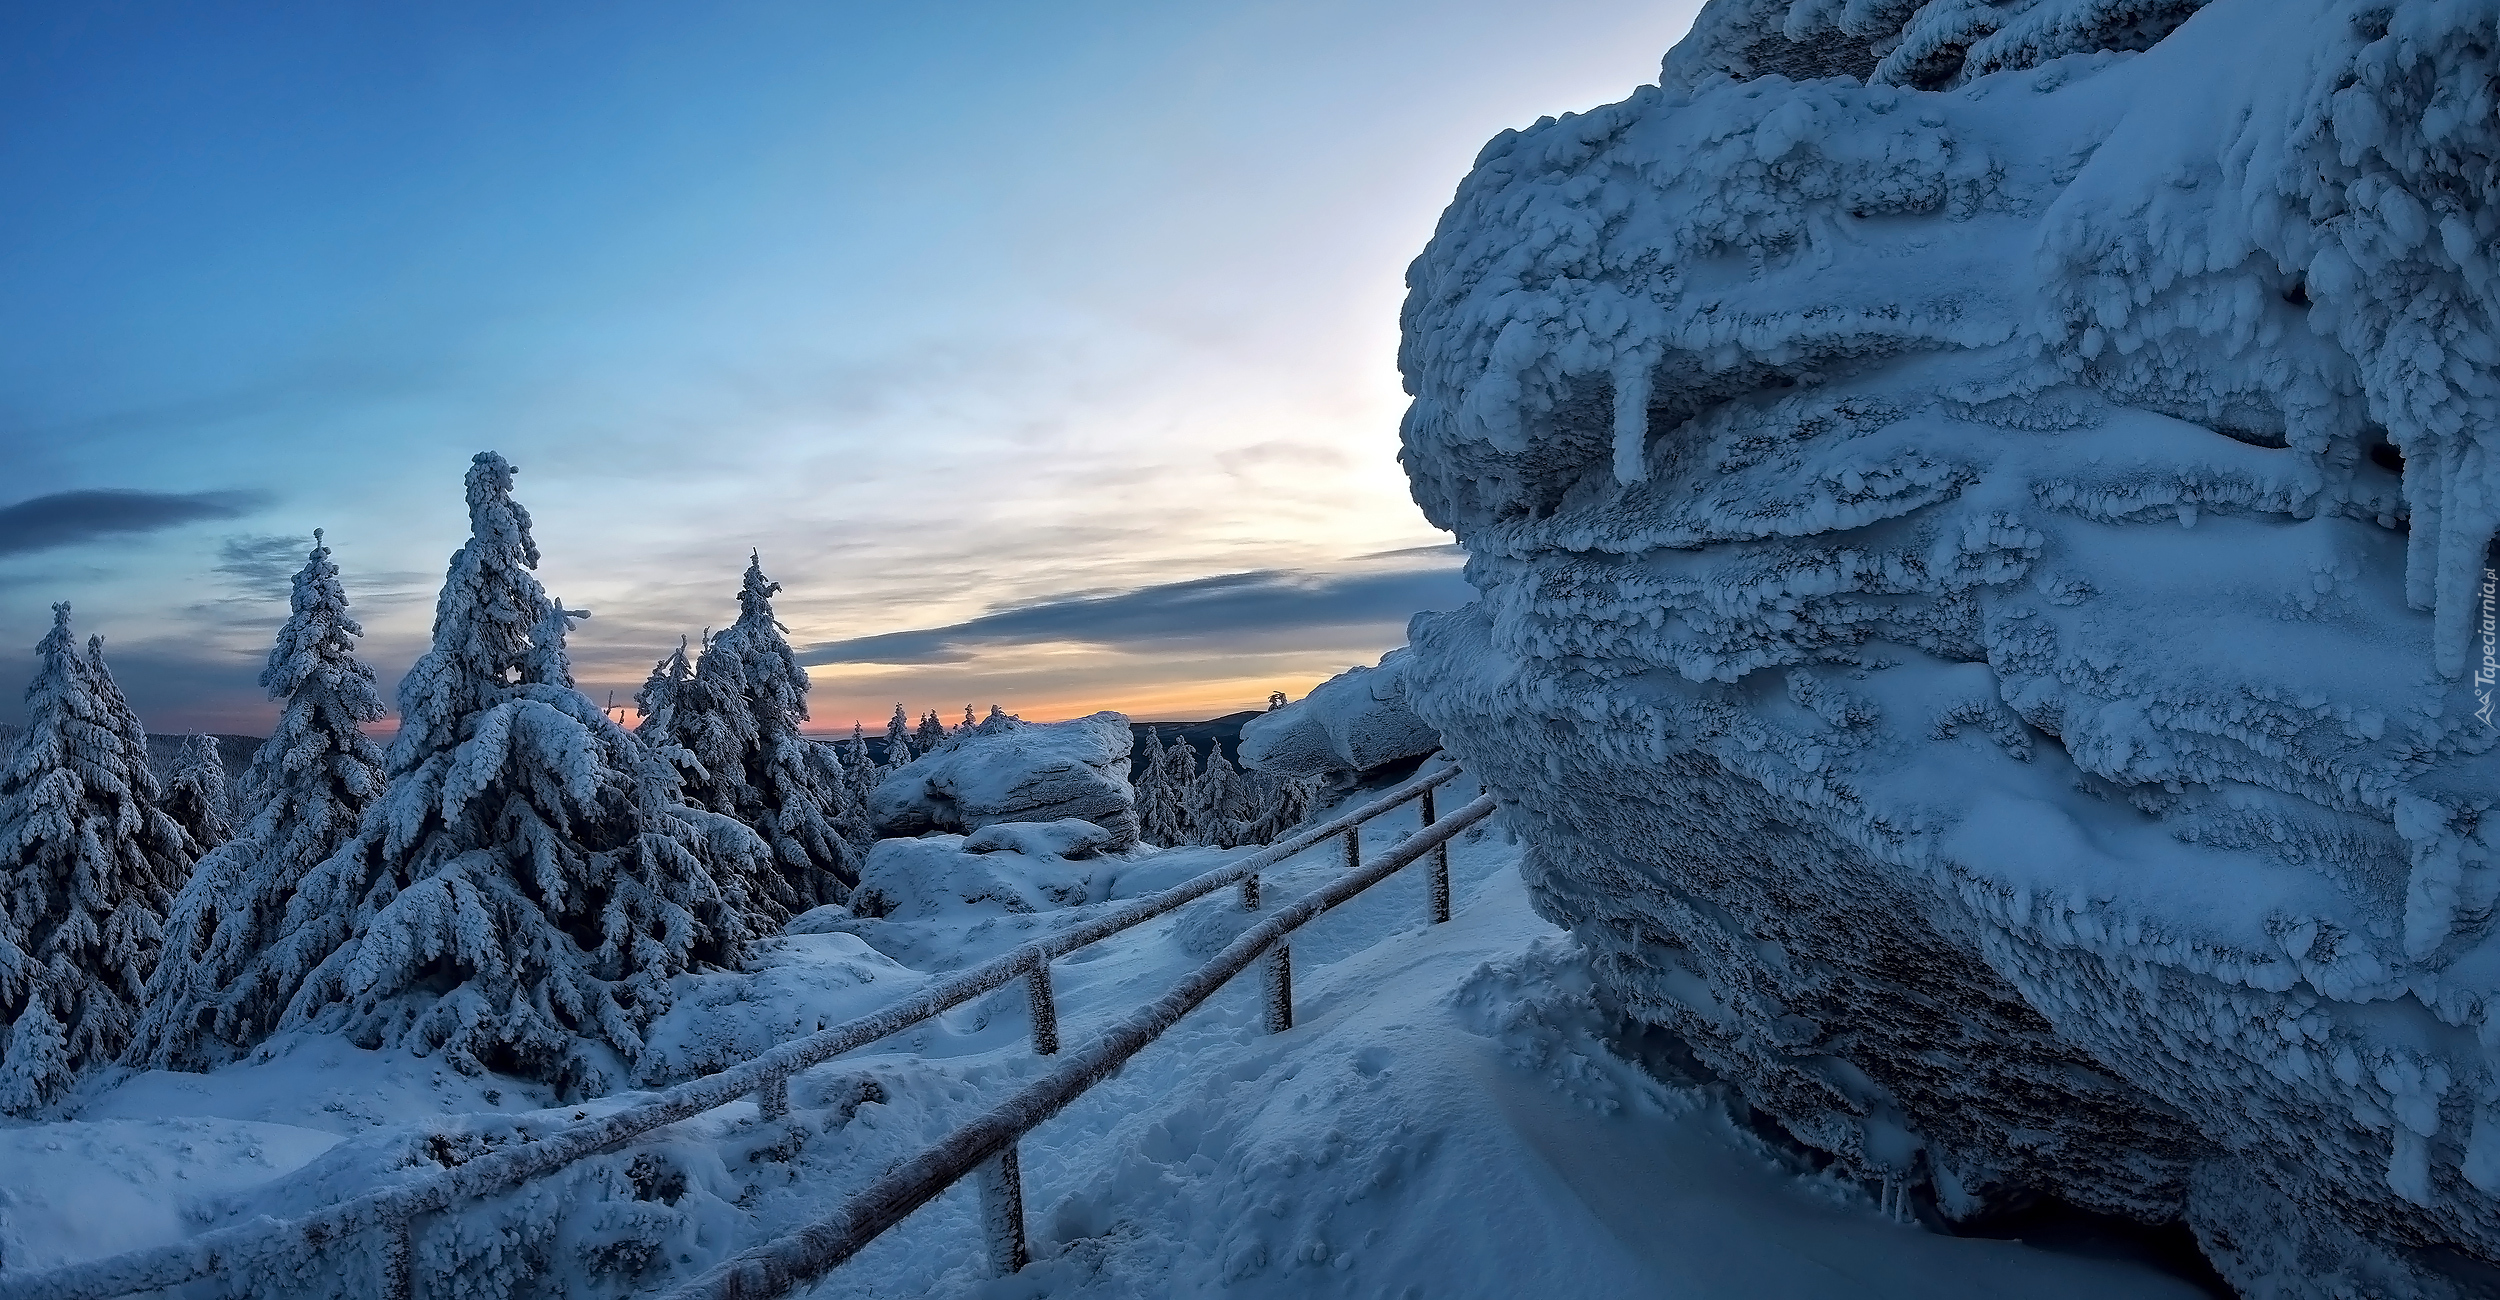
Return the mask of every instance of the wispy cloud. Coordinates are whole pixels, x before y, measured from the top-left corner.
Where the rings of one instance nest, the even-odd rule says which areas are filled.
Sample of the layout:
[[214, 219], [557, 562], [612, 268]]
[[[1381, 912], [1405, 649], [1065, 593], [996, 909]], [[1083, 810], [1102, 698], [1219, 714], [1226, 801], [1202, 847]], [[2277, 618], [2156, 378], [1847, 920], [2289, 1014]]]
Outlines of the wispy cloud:
[[197, 521], [238, 518], [260, 507], [267, 499], [263, 492], [223, 491], [182, 494], [111, 489], [62, 492], [32, 498], [0, 509], [0, 555], [26, 553], [73, 545], [109, 535], [150, 532]]
[[985, 649], [1052, 643], [1166, 650], [1178, 645], [1297, 639], [1316, 629], [1400, 625], [1418, 611], [1455, 608], [1474, 595], [1459, 575], [1457, 547], [1432, 547], [1390, 554], [1401, 564], [1332, 574], [1280, 569], [1225, 574], [1110, 593], [1075, 592], [1005, 608], [951, 626], [880, 634], [813, 645], [800, 652], [806, 664], [938, 664], [963, 662]]
[[215, 571], [230, 578], [247, 598], [284, 599], [290, 594], [293, 574], [303, 567], [310, 549], [310, 538], [281, 535], [245, 535], [228, 536], [221, 542]]

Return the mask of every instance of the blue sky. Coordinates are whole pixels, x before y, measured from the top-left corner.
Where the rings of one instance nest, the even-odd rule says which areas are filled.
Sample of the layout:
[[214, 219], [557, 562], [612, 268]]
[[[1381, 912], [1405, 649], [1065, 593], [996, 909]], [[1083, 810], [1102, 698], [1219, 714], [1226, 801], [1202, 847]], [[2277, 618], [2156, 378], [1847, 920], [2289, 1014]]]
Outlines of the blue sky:
[[1143, 717], [1202, 717], [1303, 687], [1399, 642], [1408, 614], [1465, 600], [1455, 554], [1412, 508], [1396, 463], [1395, 320], [1403, 273], [1482, 141], [1503, 127], [1616, 99], [1648, 80], [1693, 6], [1441, 4], [83, 5], [0, 9], [0, 419], [0, 722], [19, 718], [9, 661], [28, 673], [53, 600], [71, 599], [153, 730], [258, 730], [270, 712], [252, 684], [311, 529], [326, 528], [387, 686], [422, 647], [444, 561], [464, 535], [458, 480], [471, 452], [492, 447], [518, 463], [554, 593], [595, 613], [573, 642], [585, 688], [626, 696], [676, 636], [727, 623], [749, 547], [785, 587], [780, 611], [815, 667], [817, 725], [995, 701], [1035, 718], [1117, 706]]

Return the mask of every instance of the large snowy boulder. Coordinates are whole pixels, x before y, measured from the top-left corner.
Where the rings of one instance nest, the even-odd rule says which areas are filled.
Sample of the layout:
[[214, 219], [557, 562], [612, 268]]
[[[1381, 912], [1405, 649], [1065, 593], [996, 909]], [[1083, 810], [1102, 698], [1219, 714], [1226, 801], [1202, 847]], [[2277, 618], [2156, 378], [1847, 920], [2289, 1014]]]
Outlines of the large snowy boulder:
[[1652, 88], [1491, 142], [1408, 279], [1404, 461], [1423, 509], [1468, 546], [1479, 602], [1417, 626], [1404, 697], [1510, 808], [1538, 906], [1580, 935], [1613, 999], [1681, 1035], [1761, 1109], [1862, 1176], [1906, 1179], [1956, 1218], [2040, 1194], [2149, 1220], [2185, 1219], [2224, 1274], [2252, 1295], [2489, 1295], [2500, 1260], [2500, 762], [2496, 762], [2486, 548], [2500, 519], [2500, 149], [2494, 4], [2257, 0], [2145, 4], [1715, 0]]
[[1390, 762], [1431, 753], [1440, 747], [1439, 734], [1406, 704], [1404, 679], [1411, 657], [1404, 648], [1387, 653], [1377, 668], [1355, 667], [1315, 687], [1306, 697], [1244, 723], [1238, 752], [1244, 767], [1282, 776], [1304, 776], [1367, 771]]
[[1041, 823], [997, 822], [971, 835], [940, 834], [883, 840], [872, 848], [848, 904], [854, 915], [909, 921], [945, 921], [1034, 912], [1078, 906], [1106, 898], [1117, 861], [1100, 857], [1111, 843], [1113, 833], [1089, 821], [1073, 818]]
[[1126, 716], [1106, 711], [1066, 722], [1037, 724], [1001, 717], [977, 732], [953, 740], [890, 775], [874, 790], [869, 811], [872, 826], [881, 837], [915, 836], [934, 831], [966, 834], [1000, 822], [1082, 818], [1112, 833], [1111, 848], [1124, 848], [1136, 841], [1139, 825], [1127, 774], [1134, 737]]

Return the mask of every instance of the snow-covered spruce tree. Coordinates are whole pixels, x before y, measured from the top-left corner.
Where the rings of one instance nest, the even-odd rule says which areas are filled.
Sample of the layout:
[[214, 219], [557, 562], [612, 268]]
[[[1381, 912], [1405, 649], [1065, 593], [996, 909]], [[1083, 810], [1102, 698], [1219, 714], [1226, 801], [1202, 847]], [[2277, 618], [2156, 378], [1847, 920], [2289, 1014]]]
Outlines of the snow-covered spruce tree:
[[1188, 793], [1196, 782], [1199, 772], [1198, 756], [1185, 737], [1176, 733], [1161, 755], [1164, 772], [1164, 781], [1171, 798], [1168, 829], [1172, 844], [1200, 843], [1188, 816]]
[[948, 738], [947, 728], [935, 710], [928, 710], [921, 718], [914, 733], [914, 744], [917, 752], [924, 755], [933, 751]]
[[385, 716], [371, 670], [354, 651], [362, 627], [350, 616], [338, 572], [318, 530], [307, 562], [293, 578], [290, 616], [276, 637], [259, 680], [283, 711], [241, 782], [239, 802], [246, 814], [235, 837], [203, 856], [173, 904], [161, 960], [148, 987], [147, 1007], [123, 1062], [134, 1067], [204, 1071], [234, 1059], [273, 1028], [292, 988], [270, 954], [299, 881], [355, 834], [363, 813], [383, 788], [381, 750], [360, 728]]
[[693, 691], [693, 665], [686, 653], [687, 640], [681, 636], [680, 645], [661, 659], [634, 698], [639, 722], [633, 734], [665, 759], [679, 772], [682, 787], [691, 795], [709, 778], [700, 762], [676, 734], [676, 721], [679, 705]]
[[973, 734], [977, 727], [977, 719], [973, 705], [966, 703], [962, 721], [949, 730], [950, 737]]
[[397, 1041], [465, 1070], [488, 1068], [548, 1082], [579, 1096], [614, 1088], [642, 1052], [644, 1030], [669, 1006], [674, 975], [741, 963], [751, 931], [740, 882], [767, 868], [764, 845], [736, 820], [684, 804], [672, 768], [572, 685], [564, 640], [575, 613], [548, 599], [532, 572], [539, 558], [527, 512], [510, 498], [514, 469], [495, 453], [479, 453], [465, 478], [472, 537], [451, 559], [429, 649], [399, 686], [400, 726], [387, 754], [388, 785], [348, 842], [306, 876], [288, 906], [272, 961], [293, 991], [278, 1026], [338, 1033], [367, 1048]]
[[223, 758], [215, 739], [203, 733], [186, 738], [165, 786], [162, 808], [184, 829], [199, 852], [205, 853], [230, 840], [235, 821], [227, 784]]
[[1166, 769], [1164, 744], [1158, 730], [1149, 729], [1145, 737], [1133, 785], [1142, 839], [1151, 844], [1172, 847], [1186, 842], [1186, 827], [1180, 815], [1180, 801]]
[[995, 734], [1009, 729], [1021, 721], [1019, 717], [1006, 713], [1000, 705], [993, 703], [989, 713], [975, 729], [977, 734]]
[[868, 806], [874, 790], [882, 779], [883, 772], [870, 756], [863, 725], [855, 720], [853, 736], [844, 747], [844, 763], [849, 785], [856, 802], [863, 808]]
[[103, 665], [99, 641], [81, 658], [74, 645], [68, 603], [54, 605], [54, 627], [37, 648], [42, 667], [26, 694], [30, 721], [0, 779], [0, 1028], [0, 1113], [27, 1114], [58, 1099], [83, 1072], [116, 1059], [141, 1014], [148, 978], [157, 964], [166, 913], [191, 864], [188, 837], [156, 804], [157, 788], [146, 764], [145, 738]]
[[1241, 846], [1259, 813], [1248, 784], [1217, 744], [1209, 751], [1203, 771], [1189, 788], [1186, 798], [1187, 816], [1195, 842], [1226, 848]]
[[904, 706], [898, 702], [886, 730], [886, 768], [891, 771], [909, 763], [916, 755], [911, 736], [911, 724]]
[[1318, 800], [1321, 778], [1315, 776], [1287, 776], [1262, 773], [1244, 773], [1257, 813], [1243, 833], [1243, 844], [1270, 845], [1303, 823]]
[[[834, 750], [805, 737], [807, 677], [774, 614], [770, 599], [781, 589], [760, 570], [760, 557], [753, 556], [741, 582], [739, 619], [707, 645], [694, 680], [706, 713], [726, 715], [715, 729], [724, 753], [695, 749], [712, 775], [712, 789], [727, 802], [711, 805], [753, 827], [771, 848], [778, 874], [771, 881], [775, 898], [793, 912], [844, 900], [857, 880], [869, 838], [864, 802], [854, 797], [841, 758]], [[732, 734], [740, 747], [725, 749]]]

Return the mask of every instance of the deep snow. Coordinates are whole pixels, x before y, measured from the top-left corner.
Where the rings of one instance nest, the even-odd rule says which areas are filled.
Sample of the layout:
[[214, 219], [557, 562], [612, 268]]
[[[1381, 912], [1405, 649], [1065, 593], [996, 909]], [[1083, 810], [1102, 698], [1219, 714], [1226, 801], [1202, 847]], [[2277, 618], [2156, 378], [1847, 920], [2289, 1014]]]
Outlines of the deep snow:
[[[1305, 930], [1295, 946], [1298, 1026], [1282, 1036], [1261, 1032], [1255, 980], [1240, 980], [1027, 1141], [1022, 1154], [1036, 1263], [1013, 1279], [988, 1278], [967, 1185], [926, 1207], [835, 1275], [840, 1294], [866, 1296], [1488, 1296], [1517, 1294], [1754, 1297], [2196, 1295], [2193, 1287], [2136, 1265], [1945, 1236], [1888, 1220], [1858, 1184], [1803, 1168], [1734, 1121], [1716, 1089], [1662, 1082], [1614, 1052], [1577, 948], [1528, 909], [1512, 845], [1497, 831], [1463, 837], [1452, 854], [1459, 906], [1450, 925], [1425, 926], [1423, 874], [1411, 870]], [[297, 1033], [255, 1059], [206, 1075], [143, 1073], [87, 1098], [74, 1120], [0, 1129], [0, 1260], [18, 1270], [127, 1250], [259, 1214], [300, 1212], [509, 1137], [632, 1102], [634, 1093], [553, 1109], [543, 1088]], [[417, 1236], [432, 1295], [609, 1295], [658, 1288], [808, 1216], [1035, 1075], [1021, 991], [1013, 988], [793, 1080], [791, 1123], [764, 1123], [746, 1100], [674, 1126], [541, 1185], [430, 1219]], [[888, 1003], [939, 974], [995, 955], [1084, 909], [883, 921], [818, 910], [768, 946], [757, 974], [688, 976], [653, 1045], [680, 1073], [697, 1071]], [[1250, 923], [1227, 890], [1061, 962], [1056, 973], [1063, 1032], [1072, 1044], [1150, 995]], [[1111, 900], [1152, 891], [1247, 852], [1183, 849], [1100, 858]], [[354, 1295], [370, 1289], [370, 1251], [354, 1244], [303, 1268], [304, 1292]], [[1339, 869], [1332, 843], [1269, 876], [1268, 898], [1281, 901]], [[1374, 847], [1415, 825], [1412, 808], [1373, 824]], [[232, 1280], [225, 1294], [276, 1294], [264, 1277]]]

